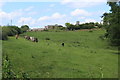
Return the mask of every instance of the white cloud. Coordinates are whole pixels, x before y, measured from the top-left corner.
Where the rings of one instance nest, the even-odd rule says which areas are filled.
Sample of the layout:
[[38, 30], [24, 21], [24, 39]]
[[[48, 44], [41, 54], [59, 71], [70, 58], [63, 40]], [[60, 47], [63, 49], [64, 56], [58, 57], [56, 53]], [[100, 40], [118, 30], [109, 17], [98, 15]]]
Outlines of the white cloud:
[[41, 24], [38, 24], [42, 27], [46, 26], [47, 25], [52, 25], [57, 24], [64, 25], [68, 18], [67, 17], [65, 14], [55, 13], [54, 13], [50, 16], [46, 16], [40, 17], [37, 21]]
[[85, 19], [85, 22], [98, 22], [94, 19]]
[[70, 13], [72, 14], [70, 15], [75, 16], [83, 16], [81, 15], [86, 16], [90, 16], [92, 14], [82, 9], [76, 9]]
[[81, 17], [78, 19], [85, 19], [85, 17]]
[[[23, 15], [24, 14], [24, 10], [26, 9], [21, 9], [11, 12], [8, 13], [1, 10], [0, 13], [0, 18], [4, 19], [5, 18], [12, 19]], [[28, 10], [28, 9], [27, 8], [27, 10]], [[28, 11], [28, 13], [29, 13], [29, 12]]]
[[10, 12], [6, 12], [2, 10], [0, 10], [0, 19], [2, 19], [2, 24], [0, 25], [5, 25], [9, 23], [11, 19], [15, 22], [17, 22], [18, 19], [24, 16], [31, 16], [37, 14], [37, 12], [31, 10], [35, 7], [31, 6], [29, 7], [28, 7], [24, 9], [18, 9], [14, 11]]
[[42, 16], [44, 17], [40, 17], [39, 20], [40, 21], [42, 21], [50, 19], [50, 17], [48, 16]]
[[32, 12], [30, 11], [34, 8], [32, 6], [24, 9], [19, 9], [15, 11], [11, 12], [8, 13], [1, 10], [0, 11], [0, 18], [5, 19], [3, 18], [9, 19], [13, 19], [17, 17], [19, 17], [25, 15], [34, 15], [38, 13], [32, 11]]
[[30, 11], [35, 8], [32, 6], [29, 7], [23, 10], [28, 11]]
[[31, 26], [35, 25], [37, 21], [31, 17], [22, 17], [18, 20], [17, 25], [21, 26], [22, 25], [26, 25], [24, 24], [28, 25], [32, 25]]
[[0, 18], [3, 19], [13, 19], [22, 15], [23, 13], [22, 12], [18, 10], [13, 12], [7, 13], [1, 10], [0, 13]]
[[66, 15], [58, 13], [54, 13], [53, 15], [49, 16], [44, 16], [39, 18], [38, 20], [41, 21], [49, 20], [60, 19], [64, 18]]
[[54, 19], [59, 19], [64, 17], [67, 16], [63, 14], [63, 15], [59, 13], [55, 13], [50, 17]]
[[0, 10], [4, 4], [3, 0], [0, 0]]

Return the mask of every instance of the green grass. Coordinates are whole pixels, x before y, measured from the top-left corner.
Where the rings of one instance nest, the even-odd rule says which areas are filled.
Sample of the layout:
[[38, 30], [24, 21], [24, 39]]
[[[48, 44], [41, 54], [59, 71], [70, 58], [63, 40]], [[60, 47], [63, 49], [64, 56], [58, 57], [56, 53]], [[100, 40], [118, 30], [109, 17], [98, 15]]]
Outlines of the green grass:
[[[93, 78], [91, 77], [98, 78], [103, 78], [101, 77], [108, 78], [117, 78], [118, 76], [118, 55], [114, 53], [117, 53], [117, 49], [108, 45], [107, 40], [102, 40], [98, 37], [104, 34], [106, 32], [103, 30], [98, 30], [96, 31], [91, 32], [87, 31], [81, 31], [55, 32], [28, 32], [24, 34], [36, 37], [39, 39], [39, 42], [37, 43], [32, 42], [24, 39], [25, 38], [20, 37], [17, 41], [15, 38], [16, 37], [9, 37], [9, 40], [7, 41], [3, 41], [3, 54], [7, 54], [11, 62], [13, 71], [17, 74], [19, 74], [20, 71], [23, 71], [27, 73], [32, 78]], [[60, 46], [62, 42], [66, 43], [64, 47]], [[50, 38], [50, 40], [45, 40], [45, 38]]]

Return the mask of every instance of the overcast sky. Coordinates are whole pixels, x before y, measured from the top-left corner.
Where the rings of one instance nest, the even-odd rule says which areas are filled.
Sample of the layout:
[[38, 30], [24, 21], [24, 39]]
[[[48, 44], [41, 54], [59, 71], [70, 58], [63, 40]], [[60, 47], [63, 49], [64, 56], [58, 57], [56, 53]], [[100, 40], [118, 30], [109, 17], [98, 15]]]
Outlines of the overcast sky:
[[67, 22], [71, 22], [69, 23], [75, 24], [76, 21], [80, 21], [80, 23], [91, 22], [99, 22], [103, 19], [100, 18], [104, 12], [109, 12], [109, 8], [110, 9], [108, 5], [106, 5], [106, 1], [99, 0], [95, 2], [94, 0], [89, 0], [89, 2], [88, 2], [85, 0], [83, 0], [76, 2], [72, 0], [62, 0], [58, 1], [53, 1], [55, 2], [49, 1], [40, 1], [22, 2], [24, 1], [18, 2], [20, 1], [12, 2], [14, 1], [6, 2], [0, 2], [0, 19], [2, 19], [2, 21], [0, 21], [0, 25], [6, 25], [11, 23], [11, 19], [12, 20], [12, 24], [15, 25], [20, 26], [24, 24], [24, 25], [26, 24], [30, 26], [30, 28], [42, 28], [47, 25], [58, 24], [64, 25]]

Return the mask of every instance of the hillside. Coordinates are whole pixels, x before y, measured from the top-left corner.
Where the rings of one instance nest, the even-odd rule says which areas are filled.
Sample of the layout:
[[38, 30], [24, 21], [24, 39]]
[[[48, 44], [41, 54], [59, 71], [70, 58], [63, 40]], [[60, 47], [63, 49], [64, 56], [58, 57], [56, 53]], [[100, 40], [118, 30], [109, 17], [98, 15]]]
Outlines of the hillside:
[[[7, 41], [3, 41], [3, 55], [8, 55], [8, 57], [11, 63], [11, 69], [12, 69], [14, 73], [19, 75], [21, 71], [22, 72], [27, 73], [28, 76], [32, 78], [93, 78], [91, 77], [98, 78], [117, 78], [118, 76], [118, 60], [117, 49], [108, 45], [107, 40], [105, 39], [102, 40], [99, 36], [103, 35], [106, 32], [103, 30], [94, 30], [93, 32], [87, 31], [78, 31], [58, 32], [28, 32], [23, 35], [26, 35], [33, 36], [38, 38], [39, 40], [38, 44], [27, 40], [22, 37], [21, 36], [18, 40], [13, 37], [9, 37], [9, 40]], [[65, 45], [64, 47], [60, 44], [64, 41]], [[51, 40], [46, 40], [46, 38], [48, 38]], [[3, 59], [4, 61], [4, 56]]]

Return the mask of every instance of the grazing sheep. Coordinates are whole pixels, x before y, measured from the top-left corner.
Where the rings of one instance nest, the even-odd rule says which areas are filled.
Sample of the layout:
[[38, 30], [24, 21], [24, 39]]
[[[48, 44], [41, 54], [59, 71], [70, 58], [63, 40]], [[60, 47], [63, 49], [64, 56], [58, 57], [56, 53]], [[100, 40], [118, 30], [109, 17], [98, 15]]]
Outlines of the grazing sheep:
[[34, 37], [30, 37], [30, 39], [33, 43], [34, 41]]
[[25, 39], [30, 40], [30, 37], [28, 36], [24, 36]]
[[33, 42], [38, 42], [38, 38], [30, 37], [30, 40]]
[[35, 42], [38, 42], [38, 38], [35, 38]]
[[15, 38], [18, 39], [19, 35], [17, 34], [16, 33]]
[[64, 47], [64, 43], [60, 44]]

